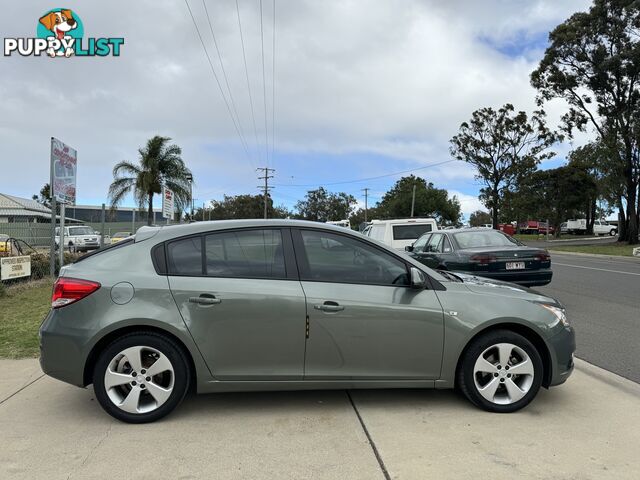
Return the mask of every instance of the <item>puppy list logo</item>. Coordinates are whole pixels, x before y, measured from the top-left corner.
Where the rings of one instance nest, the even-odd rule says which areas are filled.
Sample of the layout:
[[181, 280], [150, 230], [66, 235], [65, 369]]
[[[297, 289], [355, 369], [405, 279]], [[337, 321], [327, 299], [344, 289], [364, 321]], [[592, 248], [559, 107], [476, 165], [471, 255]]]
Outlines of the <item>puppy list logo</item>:
[[50, 10], [39, 18], [35, 38], [4, 38], [4, 56], [10, 56], [15, 52], [22, 56], [40, 56], [44, 54], [50, 57], [93, 56], [105, 57], [110, 55], [119, 57], [121, 47], [124, 43], [124, 38], [120, 37], [112, 38], [84, 38], [84, 28], [83, 23], [79, 16], [70, 9], [59, 8]]

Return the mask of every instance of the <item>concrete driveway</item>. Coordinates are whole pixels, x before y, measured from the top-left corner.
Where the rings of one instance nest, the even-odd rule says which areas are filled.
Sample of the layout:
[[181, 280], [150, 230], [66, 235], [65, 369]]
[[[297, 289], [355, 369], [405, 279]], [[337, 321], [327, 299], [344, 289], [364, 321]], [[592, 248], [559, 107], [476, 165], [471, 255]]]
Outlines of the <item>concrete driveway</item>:
[[135, 426], [117, 422], [102, 412], [90, 389], [82, 390], [40, 375], [36, 360], [14, 361], [0, 361], [0, 477], [7, 479], [162, 478], [179, 479], [205, 478], [228, 479], [389, 479], [531, 478], [548, 479], [637, 479], [640, 471], [640, 385], [578, 360], [576, 373], [565, 386], [542, 392], [526, 410], [512, 415], [489, 414], [476, 409], [453, 392], [405, 390], [255, 393], [206, 395], [187, 399], [173, 415], [155, 424]]

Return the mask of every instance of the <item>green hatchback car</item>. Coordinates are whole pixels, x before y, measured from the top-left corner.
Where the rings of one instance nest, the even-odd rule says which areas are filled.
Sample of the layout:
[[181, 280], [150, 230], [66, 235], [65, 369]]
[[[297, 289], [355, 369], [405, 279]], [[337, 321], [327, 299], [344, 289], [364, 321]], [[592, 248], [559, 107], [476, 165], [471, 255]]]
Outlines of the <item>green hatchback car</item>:
[[562, 384], [572, 372], [575, 339], [562, 305], [550, 297], [505, 283], [435, 271], [402, 253], [346, 229], [319, 223], [283, 220], [241, 220], [141, 228], [136, 235], [110, 247], [94, 252], [63, 268], [53, 290], [52, 308], [40, 329], [41, 366], [48, 375], [83, 388], [92, 383], [99, 403], [113, 417], [131, 423], [155, 421], [173, 411], [191, 388], [199, 393], [236, 391], [375, 388], [459, 388], [472, 403], [491, 412], [514, 412], [531, 402], [540, 388]]

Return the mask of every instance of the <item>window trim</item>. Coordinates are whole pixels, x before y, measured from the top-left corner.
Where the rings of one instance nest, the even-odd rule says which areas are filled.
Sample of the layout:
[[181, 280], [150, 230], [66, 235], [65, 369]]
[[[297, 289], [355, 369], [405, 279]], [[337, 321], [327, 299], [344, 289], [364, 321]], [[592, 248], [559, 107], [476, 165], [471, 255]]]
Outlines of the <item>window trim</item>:
[[[293, 245], [290, 232], [287, 234], [286, 230], [291, 230], [287, 227], [267, 226], [253, 226], [228, 229], [211, 230], [169, 239], [163, 242], [165, 252], [166, 272], [164, 275], [172, 277], [211, 278], [245, 279], [252, 280], [273, 280], [280, 281], [299, 280], [298, 270], [295, 261], [293, 250]], [[219, 276], [206, 274], [206, 236], [216, 234], [250, 231], [253, 230], [277, 230], [281, 232], [285, 270], [285, 277], [233, 276]], [[202, 246], [201, 251], [201, 256], [202, 266], [200, 275], [172, 273], [169, 271], [168, 246], [170, 243], [196, 237], [201, 237]]]
[[[407, 288], [411, 289], [411, 285], [396, 285], [384, 283], [377, 283], [350, 281], [337, 281], [309, 279], [303, 277], [302, 273], [305, 269], [310, 270], [302, 236], [302, 231], [308, 231], [320, 233], [325, 233], [348, 238], [354, 241], [365, 243], [368, 247], [388, 255], [403, 264], [406, 270], [406, 274], [410, 275], [410, 268], [415, 266], [407, 262], [399, 256], [367, 240], [355, 237], [351, 235], [322, 229], [306, 228], [293, 228], [292, 230], [294, 251], [297, 263], [300, 273], [300, 281], [319, 283], [360, 285], [379, 286], [395, 288]], [[431, 278], [426, 272], [425, 274], [429, 279], [429, 287], [432, 287]], [[434, 290], [436, 288], [428, 288]]]

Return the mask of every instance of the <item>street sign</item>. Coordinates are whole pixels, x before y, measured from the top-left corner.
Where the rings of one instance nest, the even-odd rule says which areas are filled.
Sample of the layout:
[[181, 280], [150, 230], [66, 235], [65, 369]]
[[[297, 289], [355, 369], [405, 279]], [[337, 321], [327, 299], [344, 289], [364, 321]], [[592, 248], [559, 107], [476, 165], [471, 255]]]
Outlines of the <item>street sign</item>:
[[163, 218], [169, 219], [173, 220], [174, 216], [174, 195], [173, 191], [163, 186], [162, 191], [162, 212]]
[[5, 257], [0, 259], [0, 280], [6, 280], [30, 276], [31, 274], [31, 256], [16, 256], [14, 257]]
[[76, 183], [77, 161], [77, 154], [76, 150], [68, 146], [59, 140], [52, 138], [51, 145], [51, 168], [52, 176], [51, 193], [57, 202], [74, 205], [76, 201]]

